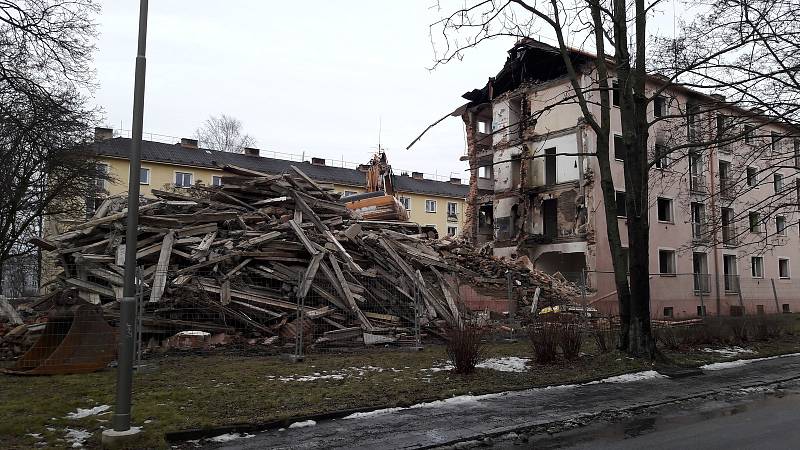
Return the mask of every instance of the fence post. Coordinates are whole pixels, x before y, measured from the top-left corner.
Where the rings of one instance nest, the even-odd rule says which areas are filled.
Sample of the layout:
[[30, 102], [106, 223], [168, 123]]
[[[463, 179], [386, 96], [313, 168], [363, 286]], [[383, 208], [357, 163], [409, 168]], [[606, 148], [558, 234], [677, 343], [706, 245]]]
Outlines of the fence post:
[[777, 293], [774, 281], [774, 278], [771, 278], [771, 282], [774, 299], [776, 307], [776, 313], [780, 314], [781, 312], [779, 305]]

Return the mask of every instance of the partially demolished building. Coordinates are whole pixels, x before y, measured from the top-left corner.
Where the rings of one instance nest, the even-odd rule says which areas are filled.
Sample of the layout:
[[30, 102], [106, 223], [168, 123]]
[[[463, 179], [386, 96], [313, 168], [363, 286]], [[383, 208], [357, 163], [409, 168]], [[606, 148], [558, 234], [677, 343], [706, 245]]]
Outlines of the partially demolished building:
[[[478, 246], [491, 246], [495, 256], [529, 259], [530, 265], [550, 273], [558, 272], [576, 282], [586, 270], [590, 303], [613, 314], [617, 302], [610, 251], [606, 239], [605, 216], [597, 159], [593, 155], [597, 138], [584, 119], [578, 104], [568, 99], [574, 94], [563, 58], [557, 49], [537, 41], [523, 39], [511, 48], [505, 65], [485, 86], [462, 95], [469, 102], [456, 110], [466, 124], [467, 152], [471, 173], [464, 236]], [[800, 259], [797, 225], [796, 212], [773, 211], [776, 215], [763, 215], [761, 232], [750, 226], [747, 210], [775, 194], [769, 182], [759, 188], [736, 173], [758, 169], [758, 180], [782, 179], [782, 186], [795, 186], [796, 168], [769, 163], [769, 157], [748, 141], [745, 146], [719, 145], [656, 163], [651, 174], [651, 266], [652, 310], [655, 317], [691, 316], [708, 312], [732, 313], [796, 309], [800, 307], [800, 290], [789, 274]], [[679, 115], [697, 105], [722, 104], [704, 111], [688, 127], [682, 125], [684, 143], [694, 135], [720, 132], [720, 119], [744, 112], [728, 110], [721, 98], [673, 88], [651, 103], [652, 116]], [[613, 150], [622, 132], [618, 108], [611, 108], [612, 173], [616, 190], [622, 242], [627, 247], [624, 204], [624, 155]], [[769, 149], [769, 136], [788, 136], [779, 145], [800, 150], [799, 141], [785, 126], [765, 120], [759, 113], [745, 112], [746, 120], [731, 126], [758, 129], [759, 139]], [[575, 50], [571, 55], [583, 88], [596, 86], [592, 55]], [[651, 129], [651, 150], [675, 138], [666, 131]], [[589, 99], [591, 112], [600, 115], [596, 92], [594, 103]], [[781, 194], [796, 198], [795, 188]], [[767, 288], [772, 277], [777, 290]], [[719, 186], [731, 187], [720, 196]], [[659, 78], [652, 77], [652, 87], [658, 86]]]

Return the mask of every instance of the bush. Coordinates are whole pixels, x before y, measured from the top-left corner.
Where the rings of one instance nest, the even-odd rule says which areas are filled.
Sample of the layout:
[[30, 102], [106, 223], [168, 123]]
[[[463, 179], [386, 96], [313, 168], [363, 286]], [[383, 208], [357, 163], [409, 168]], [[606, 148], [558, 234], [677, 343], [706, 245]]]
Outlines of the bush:
[[559, 334], [559, 346], [565, 359], [570, 360], [578, 359], [582, 345], [583, 335], [582, 330], [578, 324], [572, 323], [574, 324], [562, 324]]
[[779, 338], [787, 331], [787, 324], [785, 318], [779, 315], [758, 315], [752, 318], [753, 328], [753, 335], [756, 340], [767, 340]]
[[450, 329], [447, 335], [448, 340], [447, 345], [447, 352], [449, 360], [454, 367], [454, 372], [461, 374], [469, 374], [474, 372], [476, 366], [483, 357], [483, 345], [481, 341], [483, 334], [479, 328], [473, 325], [469, 325], [465, 324], [462, 329]]
[[746, 318], [744, 317], [729, 317], [727, 322], [731, 332], [733, 343], [740, 345], [748, 343], [751, 337], [750, 326]]
[[662, 346], [669, 350], [677, 350], [681, 348], [684, 343], [686, 333], [684, 333], [685, 329], [671, 326], [664, 326], [653, 330], [654, 332], [656, 341], [662, 344]]
[[597, 327], [592, 329], [592, 334], [598, 351], [603, 354], [611, 352], [616, 346], [619, 331], [611, 329], [604, 329]]
[[558, 352], [558, 345], [560, 338], [560, 326], [555, 323], [544, 323], [540, 325], [534, 325], [529, 328], [529, 335], [535, 362], [541, 364], [549, 364], [556, 360]]

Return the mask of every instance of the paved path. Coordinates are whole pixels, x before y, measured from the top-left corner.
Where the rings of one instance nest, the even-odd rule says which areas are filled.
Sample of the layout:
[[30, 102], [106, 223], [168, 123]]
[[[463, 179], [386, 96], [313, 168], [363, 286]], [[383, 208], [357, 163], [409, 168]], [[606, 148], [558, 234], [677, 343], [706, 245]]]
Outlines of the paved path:
[[704, 375], [680, 379], [672, 379], [652, 377], [632, 382], [605, 382], [573, 386], [533, 389], [525, 391], [474, 397], [463, 397], [355, 418], [326, 421], [309, 427], [259, 433], [256, 437], [222, 444], [217, 448], [238, 449], [282, 448], [303, 449], [322, 449], [425, 448], [488, 435], [498, 435], [509, 431], [573, 419], [586, 420], [597, 415], [649, 406], [672, 401], [697, 397], [728, 389], [733, 390], [800, 377], [800, 356], [788, 356], [715, 371], [707, 371]]

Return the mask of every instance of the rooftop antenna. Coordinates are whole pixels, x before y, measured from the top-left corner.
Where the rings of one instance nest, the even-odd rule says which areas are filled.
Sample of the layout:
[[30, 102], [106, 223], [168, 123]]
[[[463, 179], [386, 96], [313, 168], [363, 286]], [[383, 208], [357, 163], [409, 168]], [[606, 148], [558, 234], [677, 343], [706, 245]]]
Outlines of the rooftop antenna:
[[381, 146], [382, 123], [382, 118], [383, 117], [379, 116], [379, 121], [378, 140], [378, 151], [379, 153], [383, 150]]

